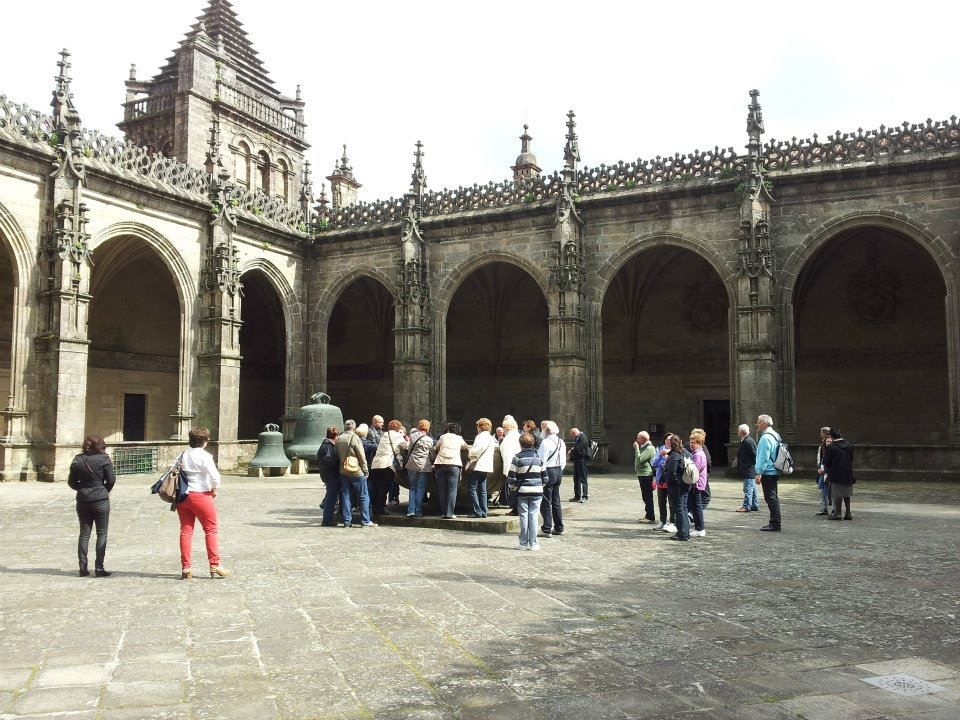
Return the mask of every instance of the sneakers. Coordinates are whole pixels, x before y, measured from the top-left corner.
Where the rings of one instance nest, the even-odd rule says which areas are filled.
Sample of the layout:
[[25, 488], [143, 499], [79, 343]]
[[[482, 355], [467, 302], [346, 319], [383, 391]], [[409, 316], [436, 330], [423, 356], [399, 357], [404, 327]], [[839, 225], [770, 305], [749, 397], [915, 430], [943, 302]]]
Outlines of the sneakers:
[[365, 528], [378, 527], [378, 524], [374, 522], [370, 522], [366, 523], [363, 523], [361, 526]]
[[744, 507], [740, 506], [742, 507], [736, 509], [736, 512], [741, 513], [743, 513], [748, 512], [748, 508]]
[[666, 524], [662, 522], [656, 525], [655, 525], [653, 529], [657, 531], [660, 531], [664, 529], [665, 525]]
[[770, 532], [781, 532], [781, 528], [779, 527], [775, 527], [771, 525], [768, 524], [768, 525], [761, 527], [761, 531]]
[[517, 550], [526, 550], [527, 546], [523, 544], [519, 543], [515, 546], [516, 551]]
[[577, 503], [581, 502], [581, 498], [579, 497], [573, 497], [568, 500], [569, 503], [572, 503], [577, 502]]
[[534, 543], [531, 545], [527, 546], [527, 549], [531, 551], [539, 551], [540, 547], [538, 543]]
[[414, 513], [407, 513], [406, 516], [407, 517], [409, 518], [416, 517], [416, 514]]
[[824, 509], [822, 509], [815, 514], [818, 516], [825, 516], [829, 514], [828, 510]]
[[690, 531], [690, 536], [693, 537], [704, 537], [707, 535], [706, 534], [705, 530], [699, 530], [699, 531], [694, 529]]
[[551, 537], [552, 533], [552, 529], [541, 528], [540, 532], [542, 536], [547, 537]]
[[662, 531], [670, 533], [676, 533], [677, 529], [676, 525], [668, 522], [662, 527]]

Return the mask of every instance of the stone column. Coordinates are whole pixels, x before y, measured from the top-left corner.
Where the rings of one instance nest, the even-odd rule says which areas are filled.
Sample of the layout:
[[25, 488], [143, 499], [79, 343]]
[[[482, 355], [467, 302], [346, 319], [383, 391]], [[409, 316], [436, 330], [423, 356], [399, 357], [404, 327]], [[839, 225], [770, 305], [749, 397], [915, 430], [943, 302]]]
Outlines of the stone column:
[[419, 223], [422, 213], [422, 196], [426, 182], [422, 161], [422, 144], [418, 141], [416, 146], [414, 172], [410, 191], [404, 196], [405, 212], [401, 225], [400, 254], [398, 265], [398, 294], [396, 300], [395, 329], [394, 400], [394, 415], [412, 425], [433, 407], [431, 400], [432, 368], [432, 328], [431, 295], [427, 277], [427, 255], [426, 244], [420, 232]]
[[[776, 426], [788, 439], [795, 429], [781, 423], [784, 418], [777, 396], [776, 322], [773, 297], [773, 257], [770, 244], [769, 209], [773, 201], [760, 156], [760, 136], [764, 131], [761, 109], [757, 101], [758, 91], [752, 89], [747, 124], [749, 143], [743, 181], [743, 195], [740, 208], [740, 232], [738, 252], [734, 372], [734, 394], [732, 424], [743, 421], [749, 423], [760, 414], [772, 414]], [[731, 426], [729, 442], [734, 442], [735, 430]]]
[[65, 49], [61, 54], [53, 101], [55, 132], [49, 138], [56, 151], [56, 168], [48, 180], [42, 247], [38, 258], [39, 282], [37, 334], [35, 340], [37, 370], [35, 378], [32, 430], [40, 479], [66, 479], [70, 461], [78, 451], [84, 435], [88, 352], [87, 318], [90, 300], [89, 289], [92, 264], [87, 231], [87, 206], [83, 203], [84, 157], [80, 145], [81, 123], [70, 93], [69, 54]]
[[236, 224], [233, 202], [236, 191], [220, 155], [219, 121], [214, 116], [208, 157], [210, 209], [211, 217], [207, 228], [200, 287], [201, 293], [201, 307], [199, 315], [199, 367], [195, 395], [197, 399], [196, 424], [209, 427], [220, 469], [227, 469], [235, 466], [239, 450], [237, 434], [239, 401], [240, 348], [239, 343], [241, 285], [237, 250], [232, 239]]
[[589, 382], [585, 336], [586, 325], [585, 278], [585, 266], [582, 237], [582, 221], [575, 206], [577, 165], [580, 159], [573, 110], [568, 115], [565, 155], [564, 180], [557, 206], [553, 243], [554, 258], [550, 273], [548, 305], [548, 350], [551, 418], [558, 424], [564, 434], [574, 425], [596, 434], [596, 428], [589, 428], [588, 403]]

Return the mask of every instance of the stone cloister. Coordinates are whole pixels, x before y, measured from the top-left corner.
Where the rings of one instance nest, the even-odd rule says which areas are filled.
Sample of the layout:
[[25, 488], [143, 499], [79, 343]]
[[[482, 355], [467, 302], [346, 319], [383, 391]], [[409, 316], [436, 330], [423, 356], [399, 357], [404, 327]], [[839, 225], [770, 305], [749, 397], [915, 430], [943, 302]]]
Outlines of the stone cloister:
[[745, 152], [726, 149], [583, 167], [575, 114], [568, 113], [563, 169], [546, 175], [537, 164], [526, 127], [511, 180], [436, 192], [427, 186], [429, 156], [417, 142], [410, 189], [399, 198], [362, 203], [346, 148], [318, 199], [305, 160], [304, 101], [276, 91], [226, 0], [212, 0], [158, 77], [144, 83], [131, 72], [120, 141], [82, 126], [82, 98], [73, 103], [68, 53], [60, 59], [50, 116], [0, 96], [0, 386], [7, 388], [0, 430], [0, 472], [5, 479], [62, 477], [85, 432], [102, 433], [113, 449], [155, 449], [157, 463], [171, 458], [195, 423], [210, 426], [220, 467], [228, 468], [248, 457], [262, 424], [278, 421], [289, 432], [297, 410], [316, 390], [326, 390], [347, 416], [456, 419], [469, 429], [477, 417], [551, 418], [601, 439], [609, 462], [626, 463], [635, 432], [707, 428], [710, 450], [722, 460], [737, 425], [769, 412], [803, 464], [822, 424], [838, 425], [856, 444], [863, 467], [949, 475], [960, 458], [960, 299], [960, 124], [955, 118], [798, 140], [767, 140], [757, 91], [749, 95]]

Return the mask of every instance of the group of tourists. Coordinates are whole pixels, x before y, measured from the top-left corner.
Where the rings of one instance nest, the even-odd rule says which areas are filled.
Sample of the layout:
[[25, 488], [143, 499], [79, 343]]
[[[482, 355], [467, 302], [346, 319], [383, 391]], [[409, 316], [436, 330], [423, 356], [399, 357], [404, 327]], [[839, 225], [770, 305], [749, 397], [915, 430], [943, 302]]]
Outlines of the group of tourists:
[[[526, 420], [521, 429], [513, 415], [507, 415], [496, 429], [489, 418], [478, 418], [473, 442], [465, 441], [460, 423], [448, 421], [439, 435], [431, 434], [431, 420], [421, 419], [409, 434], [400, 419], [391, 420], [383, 431], [383, 417], [376, 414], [369, 424], [346, 420], [342, 429], [330, 426], [316, 457], [325, 490], [322, 527], [376, 527], [375, 517], [385, 515], [388, 497], [391, 504], [398, 504], [400, 482], [409, 487], [408, 518], [424, 516], [428, 490], [438, 515], [444, 519], [456, 519], [457, 490], [464, 481], [473, 519], [487, 517], [494, 492], [499, 491], [499, 497], [521, 521], [518, 549], [539, 550], [537, 526], [542, 513], [541, 536], [561, 535], [564, 531], [560, 491], [563, 469], [569, 459], [574, 465], [574, 503], [589, 500], [589, 438], [577, 428], [570, 429], [570, 448], [566, 446], [556, 422]], [[354, 518], [354, 510], [359, 509], [359, 522]]]
[[[459, 486], [465, 480], [472, 518], [487, 517], [494, 490], [521, 522], [517, 550], [539, 550], [538, 538], [565, 534], [560, 489], [565, 463], [573, 463], [574, 493], [569, 502], [585, 502], [589, 499], [588, 462], [594, 445], [578, 427], [569, 430], [569, 447], [554, 420], [518, 422], [509, 414], [495, 430], [487, 417], [476, 420], [476, 437], [468, 444], [459, 423], [449, 421], [438, 436], [431, 433], [431, 421], [422, 418], [409, 433], [398, 419], [385, 424], [378, 414], [369, 425], [346, 420], [343, 430], [330, 426], [316, 457], [326, 491], [321, 526], [376, 527], [373, 516], [386, 514], [386, 504], [398, 505], [400, 481], [409, 486], [408, 518], [423, 517], [429, 488], [441, 518], [454, 519]], [[644, 504], [642, 521], [680, 541], [706, 536], [704, 512], [710, 502], [709, 473], [712, 465], [704, 429], [694, 428], [685, 441], [679, 434], [667, 432], [657, 448], [646, 431], [639, 432], [634, 443], [634, 462]], [[183, 580], [192, 578], [191, 543], [197, 520], [203, 528], [211, 578], [223, 578], [231, 574], [220, 565], [216, 498], [221, 479], [212, 455], [205, 449], [210, 440], [209, 429], [200, 426], [189, 431], [189, 447], [175, 461], [179, 482], [173, 506], [180, 520], [179, 545]], [[76, 493], [76, 509], [80, 525], [78, 544], [79, 575], [89, 577], [88, 544], [94, 525], [97, 532], [94, 576], [110, 577], [104, 565], [110, 512], [109, 496], [117, 480], [102, 437], [88, 435], [70, 467], [68, 484]], [[778, 484], [781, 473], [775, 462], [783, 442], [768, 414], [756, 418], [756, 441], [745, 423], [739, 427], [736, 470], [743, 483], [743, 501], [737, 512], [758, 512], [758, 484], [770, 514], [762, 532], [782, 531]], [[850, 501], [854, 482], [853, 450], [837, 428], [823, 427], [817, 455], [817, 480], [821, 515], [833, 520], [852, 520]]]
[[[643, 498], [645, 514], [641, 522], [656, 524], [654, 529], [672, 533], [669, 540], [686, 541], [693, 537], [706, 537], [704, 511], [710, 501], [709, 478], [711, 459], [705, 446], [706, 432], [696, 427], [689, 434], [686, 447], [680, 434], [667, 432], [659, 448], [654, 447], [647, 432], [641, 430], [633, 444], [635, 469]], [[658, 524], [654, 509], [655, 492], [660, 519]]]

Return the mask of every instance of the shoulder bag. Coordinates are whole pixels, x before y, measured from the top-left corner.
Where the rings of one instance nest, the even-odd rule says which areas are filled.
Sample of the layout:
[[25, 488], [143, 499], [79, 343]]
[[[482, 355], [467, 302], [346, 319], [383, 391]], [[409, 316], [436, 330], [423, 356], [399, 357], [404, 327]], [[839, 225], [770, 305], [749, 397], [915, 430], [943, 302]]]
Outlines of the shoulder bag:
[[151, 494], [158, 494], [161, 500], [171, 504], [171, 510], [175, 509], [177, 498], [179, 482], [182, 466], [182, 458], [184, 453], [180, 453], [172, 467], [151, 487]]

